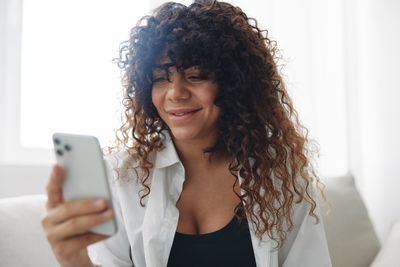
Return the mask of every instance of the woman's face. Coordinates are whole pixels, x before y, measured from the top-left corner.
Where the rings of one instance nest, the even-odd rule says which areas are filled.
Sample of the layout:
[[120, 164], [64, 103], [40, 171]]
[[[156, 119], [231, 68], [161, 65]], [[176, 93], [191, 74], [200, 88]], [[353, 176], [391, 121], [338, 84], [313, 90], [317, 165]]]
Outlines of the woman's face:
[[[216, 139], [217, 133], [217, 121], [220, 114], [220, 109], [214, 103], [218, 90], [217, 85], [212, 81], [202, 77], [199, 69], [195, 67], [191, 67], [181, 72], [177, 72], [176, 67], [171, 65], [169, 59], [164, 59], [160, 66], [153, 71], [152, 101], [157, 110], [160, 117], [169, 127], [173, 136], [176, 141], [204, 141], [208, 143], [212, 142]], [[168, 70], [168, 75], [165, 71]]]

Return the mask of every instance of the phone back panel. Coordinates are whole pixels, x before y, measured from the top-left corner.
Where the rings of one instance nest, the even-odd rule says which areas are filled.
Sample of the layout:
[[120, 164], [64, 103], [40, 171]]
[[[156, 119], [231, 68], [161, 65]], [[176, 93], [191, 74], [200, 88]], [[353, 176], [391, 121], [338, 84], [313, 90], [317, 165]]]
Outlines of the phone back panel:
[[[63, 190], [64, 200], [66, 201], [83, 198], [96, 197], [107, 199], [109, 206], [111, 206], [111, 194], [108, 183], [107, 170], [100, 145], [96, 137], [92, 136], [78, 135], [59, 133], [54, 133], [53, 138], [54, 146], [57, 163], [63, 167], [65, 175], [64, 179]], [[116, 226], [114, 222], [110, 221], [94, 227], [90, 231], [103, 234], [113, 234], [116, 230]]]

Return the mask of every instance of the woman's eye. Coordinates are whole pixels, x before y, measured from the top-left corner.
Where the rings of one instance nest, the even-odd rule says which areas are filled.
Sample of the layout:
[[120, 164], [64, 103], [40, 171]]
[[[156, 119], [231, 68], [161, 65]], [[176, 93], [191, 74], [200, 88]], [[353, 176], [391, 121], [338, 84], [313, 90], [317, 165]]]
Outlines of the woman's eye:
[[191, 81], [199, 81], [204, 80], [204, 78], [200, 76], [196, 76], [192, 75], [193, 76], [188, 76], [187, 79]]
[[153, 83], [157, 83], [166, 81], [167, 80], [166, 77], [154, 77], [153, 79]]

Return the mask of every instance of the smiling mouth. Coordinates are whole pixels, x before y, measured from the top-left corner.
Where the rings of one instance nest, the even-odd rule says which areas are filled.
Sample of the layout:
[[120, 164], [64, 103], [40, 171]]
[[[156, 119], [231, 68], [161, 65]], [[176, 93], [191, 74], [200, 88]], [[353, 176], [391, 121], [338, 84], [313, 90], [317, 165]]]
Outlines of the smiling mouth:
[[201, 109], [197, 109], [197, 110], [186, 111], [182, 112], [170, 112], [168, 113], [171, 120], [171, 121], [178, 122], [185, 122], [193, 117], [195, 113], [199, 111]]
[[198, 110], [195, 110], [187, 112], [173, 113], [169, 113], [175, 116], [184, 116], [184, 115], [196, 112]]
[[175, 110], [167, 111], [168, 114], [175, 116], [183, 116], [187, 114], [193, 113], [198, 111], [201, 109], [177, 109]]

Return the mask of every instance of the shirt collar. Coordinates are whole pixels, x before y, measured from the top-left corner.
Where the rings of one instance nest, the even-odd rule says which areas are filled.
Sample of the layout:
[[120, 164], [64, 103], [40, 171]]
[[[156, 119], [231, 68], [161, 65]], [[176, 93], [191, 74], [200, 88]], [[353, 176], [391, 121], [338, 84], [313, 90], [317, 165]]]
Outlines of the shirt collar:
[[164, 147], [161, 151], [157, 151], [155, 156], [154, 167], [157, 168], [164, 168], [175, 164], [179, 162], [180, 162], [180, 160], [175, 148], [175, 147], [170, 134], [168, 130], [162, 131], [165, 136], [163, 141]]

